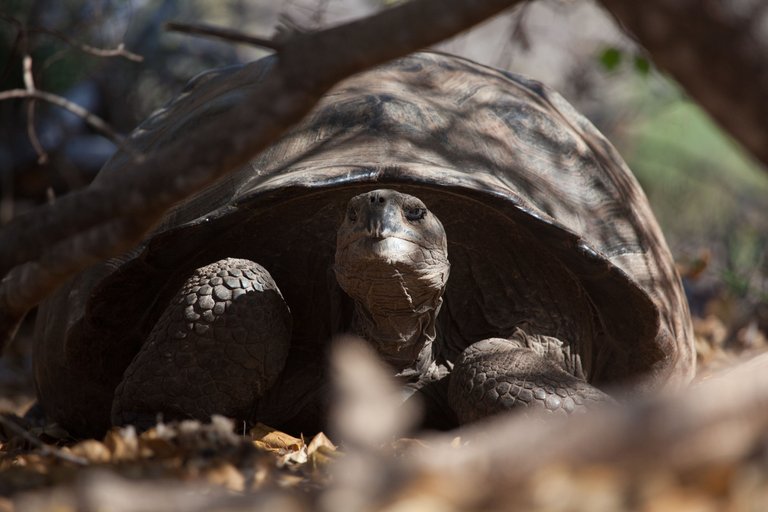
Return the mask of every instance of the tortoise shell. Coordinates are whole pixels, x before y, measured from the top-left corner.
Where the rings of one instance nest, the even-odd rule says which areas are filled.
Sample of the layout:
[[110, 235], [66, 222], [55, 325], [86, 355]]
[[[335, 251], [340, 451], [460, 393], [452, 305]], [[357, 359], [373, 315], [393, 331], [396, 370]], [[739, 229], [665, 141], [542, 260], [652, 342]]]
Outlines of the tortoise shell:
[[[359, 192], [384, 187], [418, 195], [441, 220], [447, 233], [451, 272], [438, 321], [438, 341], [444, 360], [451, 361], [467, 345], [490, 336], [509, 336], [522, 321], [576, 346], [583, 355], [589, 381], [598, 386], [630, 384], [646, 389], [689, 382], [694, 370], [693, 336], [688, 308], [672, 258], [643, 191], [613, 146], [560, 96], [534, 81], [442, 53], [417, 53], [347, 79], [331, 90], [302, 122], [246, 166], [175, 207], [140, 245], [122, 256], [91, 267], [68, 282], [40, 307], [33, 364], [40, 402], [47, 415], [75, 433], [99, 432], [108, 426], [113, 390], [171, 296], [194, 269], [227, 256], [252, 259], [269, 269], [293, 312], [294, 330], [290, 359], [316, 359], [335, 332], [344, 330], [349, 308], [332, 272], [336, 231], [348, 200]], [[181, 94], [135, 129], [128, 142], [145, 153], [216, 119], [220, 113], [236, 107], [245, 90], [256, 87], [274, 63], [272, 56], [254, 63], [208, 72], [193, 79]], [[92, 187], [131, 170], [129, 156], [118, 152], [103, 168]]]

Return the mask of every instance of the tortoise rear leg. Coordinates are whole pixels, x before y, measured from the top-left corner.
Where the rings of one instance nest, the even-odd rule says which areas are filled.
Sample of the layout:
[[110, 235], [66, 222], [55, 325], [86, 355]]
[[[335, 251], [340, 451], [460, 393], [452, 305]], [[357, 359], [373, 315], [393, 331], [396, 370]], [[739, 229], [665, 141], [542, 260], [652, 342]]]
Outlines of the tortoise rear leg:
[[460, 422], [465, 423], [480, 419], [506, 410], [519, 409], [566, 414], [581, 412], [600, 402], [613, 402], [610, 397], [584, 380], [567, 372], [550, 354], [542, 353], [531, 348], [531, 339], [536, 339], [518, 330], [511, 339], [489, 338], [473, 344], [462, 353], [450, 376], [448, 399]]
[[259, 397], [274, 384], [286, 361], [290, 343], [292, 321], [288, 307], [270, 274], [261, 266], [248, 260], [228, 258], [198, 269], [187, 280], [162, 314], [139, 352], [124, 373], [123, 379], [116, 389], [112, 407], [112, 422], [117, 425], [134, 424], [143, 428], [151, 426], [160, 414], [165, 419], [193, 418], [206, 420], [215, 413], [242, 420], [250, 419]]

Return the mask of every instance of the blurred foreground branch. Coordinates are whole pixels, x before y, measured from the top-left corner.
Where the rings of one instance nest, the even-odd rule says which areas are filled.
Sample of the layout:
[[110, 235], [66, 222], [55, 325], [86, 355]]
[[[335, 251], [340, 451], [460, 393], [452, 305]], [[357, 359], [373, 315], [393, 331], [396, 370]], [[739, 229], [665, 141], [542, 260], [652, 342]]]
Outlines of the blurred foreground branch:
[[[630, 510], [760, 510], [768, 495], [768, 353], [679, 393], [631, 400], [623, 406], [596, 410], [587, 415], [565, 418], [506, 415], [453, 432], [411, 440], [400, 438], [413, 419], [413, 412], [402, 408], [399, 390], [369, 347], [348, 337], [334, 349], [333, 372], [336, 391], [332, 421], [343, 445], [340, 453], [321, 466], [294, 465], [292, 469], [272, 467], [247, 438], [233, 435], [231, 423], [215, 418], [209, 426], [193, 422], [164, 426], [139, 438], [113, 429], [103, 444], [91, 439], [71, 448], [96, 460], [134, 460], [131, 480], [117, 478], [121, 467], [101, 465], [105, 472], [97, 478], [78, 467], [79, 484], [18, 498], [18, 511], [75, 510], [154, 511], [251, 510], [255, 508], [288, 511], [500, 511], [505, 510], [590, 512]], [[166, 467], [181, 454], [187, 461], [187, 484], [158, 481], [163, 456]], [[311, 478], [312, 492], [297, 486], [296, 476], [320, 470], [331, 478]], [[235, 493], [221, 492], [222, 485], [239, 491]], [[137, 470], [144, 480], [136, 482]]]
[[[603, 510], [668, 510], [658, 502], [663, 492], [680, 493], [683, 486], [707, 510], [721, 509], [731, 503], [738, 488], [749, 495], [747, 503], [761, 503], [759, 496], [768, 496], [768, 354], [764, 354], [673, 396], [660, 395], [650, 399], [634, 399], [624, 406], [599, 410], [583, 416], [569, 418], [504, 416], [447, 434], [424, 439], [424, 447], [412, 450], [408, 457], [381, 456], [366, 467], [356, 467], [358, 473], [371, 472], [386, 480], [365, 495], [365, 488], [356, 488], [356, 502], [365, 503], [364, 510], [389, 510], [394, 502], [406, 510], [429, 504], [432, 510], [595, 510], [594, 499], [587, 499], [597, 485]], [[345, 473], [348, 459], [340, 459], [338, 471]]]
[[[68, 195], [13, 220], [0, 233], [0, 274], [6, 275], [14, 266], [31, 262], [0, 283], [0, 342], [8, 340], [24, 313], [71, 276], [97, 259], [117, 255], [140, 240], [170, 207], [246, 163], [305, 115], [325, 92], [337, 82], [355, 73], [452, 36], [521, 0], [415, 0], [362, 20], [311, 34], [299, 34], [284, 43], [276, 65], [240, 105], [224, 113], [214, 122], [200, 128], [175, 143], [135, 160], [130, 172], [118, 175], [108, 181]], [[58, 259], [56, 272], [47, 271], [41, 259]], [[114, 229], [106, 240], [98, 236], [110, 222]], [[69, 252], [50, 251], [56, 244], [65, 245]]]
[[235, 43], [242, 43], [270, 49], [277, 51], [281, 50], [281, 45], [278, 41], [252, 36], [235, 30], [207, 25], [199, 24], [188, 24], [173, 22], [166, 23], [166, 30], [188, 34], [212, 37]]

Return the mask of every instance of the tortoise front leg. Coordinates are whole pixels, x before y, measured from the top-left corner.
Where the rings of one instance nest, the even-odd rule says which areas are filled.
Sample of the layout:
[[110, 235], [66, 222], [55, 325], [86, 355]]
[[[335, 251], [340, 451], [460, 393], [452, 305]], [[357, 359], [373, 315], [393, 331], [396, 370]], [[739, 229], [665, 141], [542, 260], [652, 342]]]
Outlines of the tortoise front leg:
[[474, 343], [462, 353], [450, 376], [448, 400], [461, 423], [471, 422], [509, 409], [522, 409], [567, 414], [583, 411], [599, 402], [612, 402], [610, 397], [584, 380], [565, 371], [560, 365], [545, 354], [540, 353], [531, 348], [526, 334], [519, 330], [512, 339], [490, 338]]
[[242, 420], [250, 420], [258, 400], [275, 382], [286, 363], [290, 342], [292, 321], [288, 307], [271, 276], [263, 267], [249, 260], [228, 258], [198, 269], [187, 280], [164, 311], [139, 352], [124, 373], [123, 380], [116, 389], [112, 409], [112, 422], [117, 425], [132, 424], [145, 428], [153, 425], [159, 415], [166, 419], [194, 418], [206, 421], [214, 413]]

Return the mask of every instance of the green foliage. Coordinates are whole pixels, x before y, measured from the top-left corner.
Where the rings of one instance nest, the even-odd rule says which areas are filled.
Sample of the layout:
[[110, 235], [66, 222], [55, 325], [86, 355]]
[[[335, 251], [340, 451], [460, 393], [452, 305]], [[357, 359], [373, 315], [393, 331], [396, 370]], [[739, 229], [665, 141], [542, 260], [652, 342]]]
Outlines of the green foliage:
[[633, 61], [634, 68], [637, 73], [644, 76], [649, 74], [651, 68], [651, 64], [649, 60], [643, 56], [635, 55]]
[[616, 70], [621, 63], [623, 55], [621, 51], [614, 47], [608, 47], [602, 51], [599, 57], [599, 61], [603, 68], [607, 71], [612, 71]]
[[763, 279], [768, 273], [768, 264], [765, 257], [768, 247], [768, 176], [756, 163], [749, 159], [737, 145], [723, 133], [697, 105], [681, 97], [663, 105], [657, 104], [644, 110], [651, 114], [632, 127], [633, 146], [625, 151], [627, 160], [643, 186], [669, 241], [678, 254], [706, 250], [712, 252], [719, 263], [715, 271], [734, 295], [741, 297], [759, 297], [765, 294]]
[[631, 67], [634, 72], [641, 76], [646, 76], [651, 72], [652, 65], [649, 59], [644, 56], [638, 54], [630, 55], [626, 55], [624, 50], [610, 46], [603, 49], [598, 56], [598, 60], [603, 70], [607, 72], [616, 72], [621, 70], [626, 66], [622, 65], [626, 63], [631, 63]]

